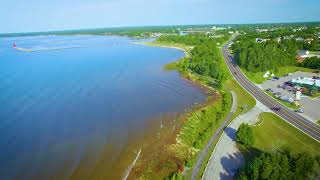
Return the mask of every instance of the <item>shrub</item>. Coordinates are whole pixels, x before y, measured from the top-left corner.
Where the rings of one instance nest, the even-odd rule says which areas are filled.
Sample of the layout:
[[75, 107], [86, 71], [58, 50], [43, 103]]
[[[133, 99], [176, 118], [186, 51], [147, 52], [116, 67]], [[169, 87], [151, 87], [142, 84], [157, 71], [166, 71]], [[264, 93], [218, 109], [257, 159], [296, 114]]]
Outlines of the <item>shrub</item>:
[[251, 127], [248, 124], [242, 123], [239, 128], [236, 134], [236, 141], [241, 144], [252, 146], [254, 143], [253, 131]]

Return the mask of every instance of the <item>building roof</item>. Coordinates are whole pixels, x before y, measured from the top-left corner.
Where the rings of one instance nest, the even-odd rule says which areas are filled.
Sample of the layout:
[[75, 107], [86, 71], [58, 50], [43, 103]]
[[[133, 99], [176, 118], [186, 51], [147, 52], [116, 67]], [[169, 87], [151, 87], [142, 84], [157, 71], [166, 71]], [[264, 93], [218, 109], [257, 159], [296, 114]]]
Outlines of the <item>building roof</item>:
[[298, 56], [305, 56], [309, 55], [309, 51], [305, 50], [298, 50]]
[[320, 87], [320, 79], [315, 79], [303, 77], [297, 77], [299, 78], [292, 79], [291, 82], [293, 83], [307, 85], [314, 85], [315, 83], [315, 86]]

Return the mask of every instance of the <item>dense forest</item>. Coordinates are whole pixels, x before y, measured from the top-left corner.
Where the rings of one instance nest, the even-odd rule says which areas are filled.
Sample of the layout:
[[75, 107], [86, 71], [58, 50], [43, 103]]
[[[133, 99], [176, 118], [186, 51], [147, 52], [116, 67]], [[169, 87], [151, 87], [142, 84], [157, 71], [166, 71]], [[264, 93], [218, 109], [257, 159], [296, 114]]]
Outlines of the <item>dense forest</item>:
[[211, 77], [216, 79], [216, 88], [220, 89], [224, 81], [226, 80], [227, 74], [226, 68], [223, 67], [224, 63], [218, 48], [217, 47], [217, 43], [221, 41], [225, 41], [228, 37], [224, 37], [220, 38], [212, 39], [204, 35], [198, 34], [200, 35], [190, 35], [182, 36], [170, 35], [162, 36], [157, 40], [160, 42], [165, 42], [178, 43], [185, 44], [190, 46], [194, 46], [190, 54], [190, 57], [179, 61], [177, 65], [179, 71], [185, 72], [189, 70], [197, 74]]
[[234, 52], [235, 59], [240, 66], [247, 70], [251, 72], [260, 72], [268, 70], [272, 70], [276, 69], [281, 66], [294, 65], [296, 64], [296, 55], [298, 49], [302, 48], [302, 44], [300, 44], [294, 40], [285, 40], [279, 44], [275, 41], [268, 41], [264, 43], [257, 43], [252, 39], [244, 39], [234, 44], [233, 44], [232, 48]]
[[319, 179], [320, 177], [320, 170], [319, 172], [320, 164], [320, 157], [314, 157], [306, 153], [297, 154], [297, 155], [290, 154], [290, 152], [285, 151], [281, 152], [267, 153], [263, 153], [257, 157], [256, 157], [246, 164], [245, 168], [240, 172], [238, 179], [241, 180], [245, 180], [250, 179], [254, 180], [261, 179], [272, 179], [287, 180]]

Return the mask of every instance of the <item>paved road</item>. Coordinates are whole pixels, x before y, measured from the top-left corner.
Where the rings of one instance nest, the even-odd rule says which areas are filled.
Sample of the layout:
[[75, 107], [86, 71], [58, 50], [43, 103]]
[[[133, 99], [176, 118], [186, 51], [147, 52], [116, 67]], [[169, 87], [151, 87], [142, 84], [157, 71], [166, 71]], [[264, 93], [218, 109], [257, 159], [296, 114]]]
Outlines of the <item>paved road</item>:
[[266, 94], [260, 89], [250, 81], [247, 78], [236, 64], [233, 58], [230, 54], [228, 50], [228, 46], [233, 42], [231, 41], [225, 45], [222, 49], [225, 61], [231, 73], [238, 82], [244, 88], [259, 101], [267, 107], [271, 108], [274, 107], [280, 107], [281, 109], [280, 111], [276, 112], [274, 112], [285, 120], [299, 129], [313, 138], [318, 141], [320, 141], [320, 127], [317, 125], [309, 121], [303, 117], [281, 104]]
[[235, 113], [237, 106], [237, 100], [236, 93], [235, 93], [231, 91], [232, 95], [232, 106], [230, 112], [223, 123], [214, 134], [209, 141], [206, 146], [200, 153], [196, 164], [192, 172], [191, 178], [192, 180], [196, 180], [201, 166], [207, 154], [210, 147], [217, 138], [219, 138], [220, 133], [226, 128], [232, 119], [231, 118], [234, 113]]

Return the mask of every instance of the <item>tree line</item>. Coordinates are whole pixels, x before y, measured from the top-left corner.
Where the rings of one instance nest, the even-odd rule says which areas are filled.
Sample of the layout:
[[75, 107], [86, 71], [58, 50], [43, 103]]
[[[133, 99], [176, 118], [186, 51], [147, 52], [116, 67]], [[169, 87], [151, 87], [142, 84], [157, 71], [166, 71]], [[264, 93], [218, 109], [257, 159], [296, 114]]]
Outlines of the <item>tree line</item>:
[[298, 64], [299, 66], [308, 68], [320, 70], [320, 58], [314, 57], [310, 57], [312, 58], [307, 58], [302, 62]]
[[226, 68], [224, 68], [224, 62], [217, 46], [217, 42], [224, 41], [225, 37], [214, 39], [210, 38], [203, 34], [199, 34], [195, 35], [188, 35], [184, 36], [170, 35], [161, 36], [157, 41], [162, 42], [167, 42], [184, 44], [195, 47], [191, 50], [190, 57], [180, 60], [177, 64], [178, 70], [183, 72], [190, 71], [197, 74], [210, 77], [216, 79], [216, 85], [215, 83], [216, 88], [220, 89], [223, 83], [226, 79], [228, 74], [227, 73]]
[[283, 40], [280, 44], [273, 40], [270, 40], [264, 43], [257, 43], [252, 39], [242, 39], [231, 46], [234, 53], [234, 57], [237, 63], [242, 67], [247, 70], [251, 72], [260, 72], [277, 69], [278, 67], [292, 65], [296, 65], [296, 58], [297, 50], [304, 46], [298, 42], [294, 40]]
[[319, 172], [320, 164], [320, 160], [319, 156], [314, 157], [307, 153], [300, 153], [295, 155], [290, 153], [289, 151], [279, 151], [275, 152], [267, 153], [265, 152], [254, 158], [248, 163], [246, 164], [245, 168], [241, 171], [239, 177], [238, 175], [238, 180], [245, 180], [250, 179], [254, 180], [261, 179], [294, 180], [313, 179], [320, 179], [320, 170]]

